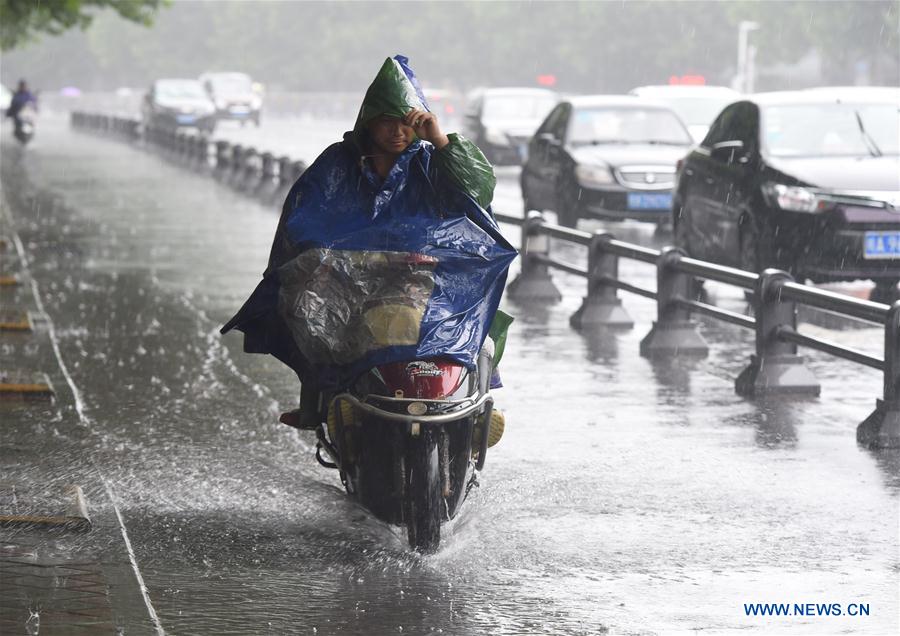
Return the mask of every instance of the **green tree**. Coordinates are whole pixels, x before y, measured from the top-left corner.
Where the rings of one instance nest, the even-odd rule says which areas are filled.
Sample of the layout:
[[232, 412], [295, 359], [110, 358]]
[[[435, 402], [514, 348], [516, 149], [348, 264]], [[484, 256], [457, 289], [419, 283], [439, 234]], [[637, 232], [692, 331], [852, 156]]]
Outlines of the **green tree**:
[[77, 26], [83, 30], [89, 27], [97, 10], [108, 7], [113, 9], [125, 19], [145, 25], [150, 25], [155, 14], [161, 5], [168, 4], [169, 0], [0, 0], [0, 49], [8, 50], [35, 39], [38, 34], [43, 33], [58, 35], [69, 29]]

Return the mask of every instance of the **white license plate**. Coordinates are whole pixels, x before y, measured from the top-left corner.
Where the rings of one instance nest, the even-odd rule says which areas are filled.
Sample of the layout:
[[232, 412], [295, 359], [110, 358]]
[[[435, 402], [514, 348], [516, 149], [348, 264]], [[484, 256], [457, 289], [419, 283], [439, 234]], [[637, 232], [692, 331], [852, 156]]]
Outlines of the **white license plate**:
[[178, 115], [176, 119], [179, 124], [188, 124], [193, 123], [196, 119], [196, 117], [192, 115]]
[[237, 115], [244, 115], [249, 114], [249, 109], [244, 107], [232, 107], [230, 110], [231, 113]]
[[900, 231], [869, 231], [865, 233], [864, 244], [864, 259], [896, 259], [900, 258]]

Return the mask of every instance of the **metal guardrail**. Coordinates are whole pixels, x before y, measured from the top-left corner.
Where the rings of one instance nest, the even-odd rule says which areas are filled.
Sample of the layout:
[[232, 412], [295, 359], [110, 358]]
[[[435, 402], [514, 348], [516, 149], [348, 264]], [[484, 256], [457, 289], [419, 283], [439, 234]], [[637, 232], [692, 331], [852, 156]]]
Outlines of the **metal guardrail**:
[[[900, 447], [900, 300], [891, 306], [845, 296], [797, 283], [787, 272], [770, 269], [759, 274], [689, 258], [680, 248], [668, 247], [658, 250], [617, 240], [605, 231], [590, 233], [548, 224], [541, 213], [533, 211], [525, 218], [496, 213], [497, 221], [522, 226], [521, 273], [509, 286], [508, 296], [517, 301], [552, 303], [562, 298], [548, 271], [556, 269], [587, 278], [587, 293], [580, 308], [570, 317], [571, 326], [580, 330], [595, 328], [630, 328], [634, 325], [616, 294], [620, 290], [657, 300], [657, 319], [640, 344], [640, 355], [651, 358], [683, 355], [706, 356], [709, 348], [690, 316], [700, 314], [755, 331], [755, 351], [746, 367], [735, 380], [736, 393], [746, 396], [762, 396], [782, 394], [819, 395], [821, 386], [797, 352], [800, 345], [883, 371], [883, 395], [872, 414], [857, 427], [857, 441], [869, 447]], [[797, 327], [797, 305], [805, 305], [884, 326], [884, 358], [880, 358], [846, 346], [800, 333]], [[752, 291], [753, 318], [694, 299], [699, 279], [718, 282]], [[619, 280], [618, 261], [624, 258], [655, 265], [657, 272], [657, 290], [645, 289]], [[586, 269], [551, 256], [550, 237], [588, 247], [588, 265]]]
[[241, 191], [269, 203], [282, 202], [293, 184], [306, 169], [307, 163], [287, 156], [276, 156], [269, 152], [223, 140], [213, 140], [207, 135], [190, 133], [170, 128], [145, 126], [137, 119], [119, 116], [73, 111], [70, 116], [71, 125], [75, 128], [116, 137], [156, 149], [168, 157], [190, 167], [199, 172], [207, 173]]
[[[736, 393], [746, 396], [781, 394], [819, 395], [821, 386], [796, 350], [800, 345], [883, 371], [883, 395], [872, 414], [857, 427], [857, 440], [869, 447], [900, 447], [900, 300], [891, 306], [853, 298], [799, 284], [787, 272], [771, 269], [758, 274], [690, 258], [678, 248], [668, 247], [658, 250], [618, 240], [605, 231], [590, 233], [547, 223], [542, 214], [533, 211], [525, 218], [496, 213], [498, 222], [522, 226], [521, 273], [508, 287], [508, 296], [517, 301], [552, 303], [562, 298], [548, 271], [552, 268], [587, 278], [587, 293], [580, 308], [569, 319], [575, 329], [633, 328], [634, 323], [618, 299], [618, 290], [657, 300], [657, 319], [639, 346], [641, 355], [651, 358], [685, 355], [707, 356], [709, 348], [690, 316], [700, 314], [755, 331], [755, 353], [735, 381]], [[70, 120], [74, 127], [105, 133], [153, 146], [246, 192], [280, 202], [307, 164], [224, 141], [167, 129], [143, 127], [138, 120], [108, 115], [73, 112]], [[822, 309], [884, 326], [884, 358], [879, 358], [854, 349], [803, 334], [797, 331], [797, 304]], [[694, 299], [697, 279], [714, 281], [752, 291], [753, 318]], [[621, 257], [653, 265], [657, 268], [657, 290], [645, 289], [620, 280], [617, 267]], [[552, 257], [550, 238], [588, 247], [587, 268]]]

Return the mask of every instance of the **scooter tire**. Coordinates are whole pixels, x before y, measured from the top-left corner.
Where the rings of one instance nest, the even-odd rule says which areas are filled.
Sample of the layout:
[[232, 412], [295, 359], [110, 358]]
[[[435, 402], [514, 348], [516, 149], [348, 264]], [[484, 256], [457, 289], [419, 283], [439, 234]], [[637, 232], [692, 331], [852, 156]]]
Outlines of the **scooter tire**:
[[406, 522], [410, 547], [419, 552], [426, 554], [436, 552], [439, 546], [444, 505], [439, 464], [439, 449], [436, 437], [431, 431], [423, 430], [419, 436], [409, 438], [407, 454]]

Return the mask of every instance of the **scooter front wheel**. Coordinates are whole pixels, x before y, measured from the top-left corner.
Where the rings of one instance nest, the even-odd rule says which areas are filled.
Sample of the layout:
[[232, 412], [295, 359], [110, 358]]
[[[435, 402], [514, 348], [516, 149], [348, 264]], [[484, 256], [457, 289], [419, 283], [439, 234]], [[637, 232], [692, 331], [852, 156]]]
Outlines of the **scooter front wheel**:
[[423, 429], [420, 434], [409, 438], [406, 460], [407, 472], [405, 517], [409, 543], [412, 548], [423, 553], [432, 553], [437, 550], [440, 542], [440, 530], [444, 504], [442, 493], [439, 460], [439, 448], [435, 433]]

